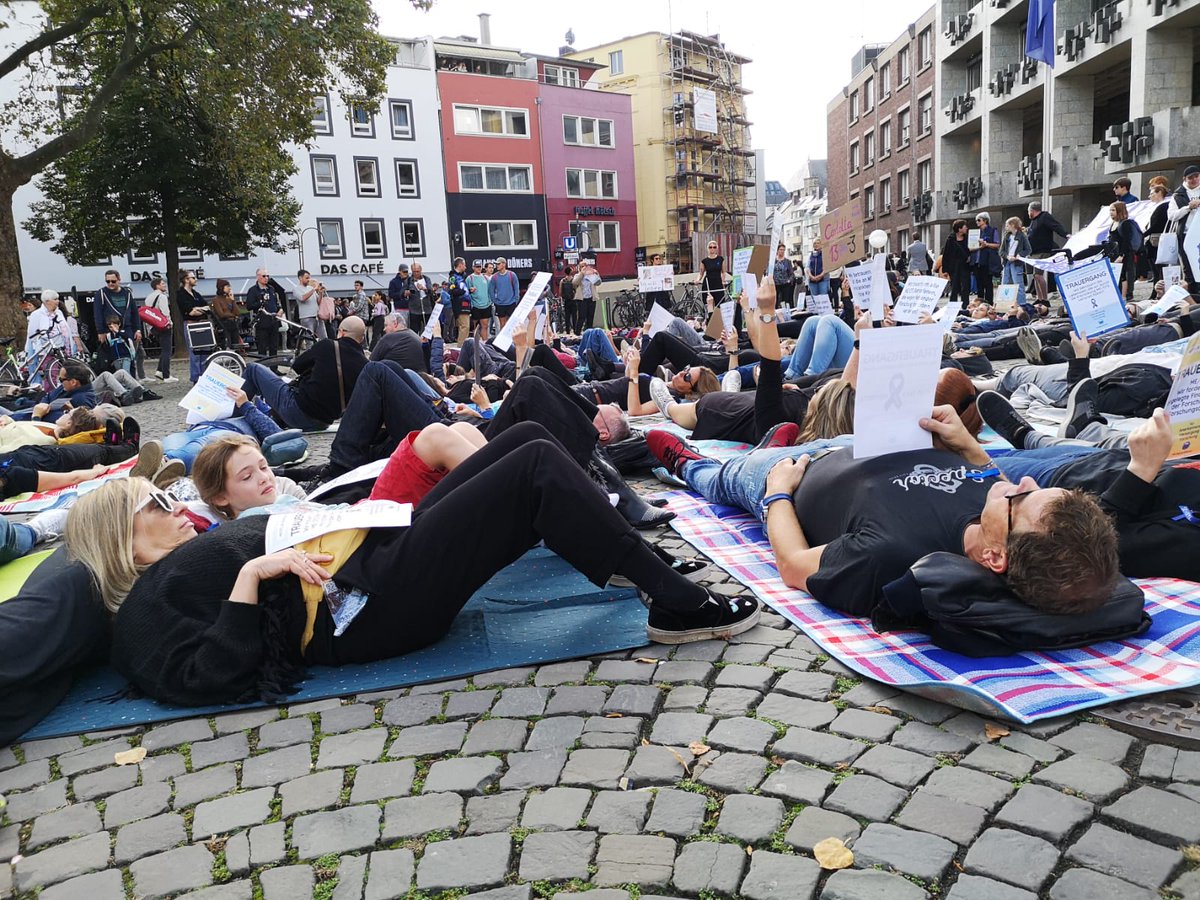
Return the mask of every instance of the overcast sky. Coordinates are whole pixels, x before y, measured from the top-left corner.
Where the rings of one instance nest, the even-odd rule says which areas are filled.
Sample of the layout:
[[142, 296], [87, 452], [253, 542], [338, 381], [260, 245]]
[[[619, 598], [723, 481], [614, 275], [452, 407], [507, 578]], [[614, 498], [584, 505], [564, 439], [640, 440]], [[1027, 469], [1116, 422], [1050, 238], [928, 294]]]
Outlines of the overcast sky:
[[478, 13], [490, 12], [492, 43], [547, 55], [556, 53], [569, 27], [575, 33], [575, 47], [581, 49], [642, 32], [689, 30], [705, 34], [719, 33], [728, 50], [754, 60], [744, 70], [744, 85], [754, 93], [747, 98], [753, 147], [766, 150], [766, 178], [785, 182], [807, 159], [826, 157], [826, 105], [849, 79], [851, 57], [863, 43], [890, 43], [931, 4], [929, 0], [800, 0], [785, 6], [777, 0], [743, 0], [718, 4], [709, 0], [602, 0], [585, 4], [543, 0], [436, 0], [431, 12], [415, 11], [407, 0], [374, 0], [384, 33], [393, 37], [479, 35]]

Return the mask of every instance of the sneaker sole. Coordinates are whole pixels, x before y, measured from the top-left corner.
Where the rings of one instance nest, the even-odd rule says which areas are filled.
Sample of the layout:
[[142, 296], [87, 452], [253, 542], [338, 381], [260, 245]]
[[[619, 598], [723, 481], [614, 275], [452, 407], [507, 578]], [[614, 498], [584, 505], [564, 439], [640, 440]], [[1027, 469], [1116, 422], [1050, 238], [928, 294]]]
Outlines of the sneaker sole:
[[164, 455], [161, 443], [154, 441], [149, 441], [139, 447], [138, 462], [129, 470], [129, 477], [140, 477], [150, 479], [156, 474], [163, 462]]
[[1018, 333], [1016, 340], [1027, 362], [1034, 365], [1040, 364], [1041, 341], [1035, 336], [1022, 333]]
[[1086, 384], [1086, 379], [1076, 384], [1069, 393], [1065, 409], [1066, 410], [1064, 419], [1056, 432], [1057, 437], [1062, 438], [1068, 438], [1069, 427], [1075, 418], [1077, 411], [1078, 397], [1080, 392], [1080, 388]]
[[675, 631], [658, 629], [647, 624], [646, 632], [651, 641], [662, 644], [680, 644], [712, 639], [727, 639], [749, 630], [759, 623], [762, 610], [761, 606], [753, 614], [742, 621], [725, 626], [692, 629], [684, 631]]

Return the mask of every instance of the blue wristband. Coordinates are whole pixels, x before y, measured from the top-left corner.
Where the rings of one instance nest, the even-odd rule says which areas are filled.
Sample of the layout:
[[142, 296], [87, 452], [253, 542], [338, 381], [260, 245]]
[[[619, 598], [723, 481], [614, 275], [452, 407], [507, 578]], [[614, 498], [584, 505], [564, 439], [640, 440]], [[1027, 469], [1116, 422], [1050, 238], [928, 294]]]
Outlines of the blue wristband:
[[792, 494], [784, 492], [778, 492], [764, 497], [760, 504], [760, 508], [762, 517], [765, 521], [769, 506], [775, 502], [783, 500], [792, 501]]

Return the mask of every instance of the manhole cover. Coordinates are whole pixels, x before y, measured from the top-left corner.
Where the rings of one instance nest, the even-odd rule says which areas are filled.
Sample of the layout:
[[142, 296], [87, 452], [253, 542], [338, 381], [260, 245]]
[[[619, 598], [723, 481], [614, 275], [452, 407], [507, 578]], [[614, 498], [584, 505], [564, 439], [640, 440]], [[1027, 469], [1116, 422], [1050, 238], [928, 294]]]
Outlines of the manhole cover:
[[1094, 714], [1113, 728], [1133, 734], [1146, 740], [1189, 748], [1200, 747], [1200, 689], [1189, 689], [1140, 697], [1095, 710]]

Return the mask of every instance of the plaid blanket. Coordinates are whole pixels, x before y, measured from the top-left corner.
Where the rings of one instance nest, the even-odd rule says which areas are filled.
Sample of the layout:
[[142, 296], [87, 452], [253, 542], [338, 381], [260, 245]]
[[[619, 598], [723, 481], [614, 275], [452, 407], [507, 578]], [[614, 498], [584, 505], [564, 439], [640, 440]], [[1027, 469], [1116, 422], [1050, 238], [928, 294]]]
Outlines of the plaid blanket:
[[138, 458], [135, 456], [120, 463], [113, 464], [106, 473], [95, 479], [73, 486], [59, 488], [43, 492], [29, 492], [10, 498], [0, 504], [0, 514], [31, 514], [73, 503], [78, 496], [96, 489], [107, 481], [127, 477], [129, 470], [135, 466]]
[[989, 715], [1005, 717], [1026, 723], [1140, 695], [1200, 685], [1200, 584], [1172, 579], [1139, 579], [1154, 624], [1142, 637], [1053, 653], [1020, 653], [1008, 657], [972, 658], [940, 649], [919, 632], [876, 633], [868, 620], [850, 617], [820, 605], [804, 592], [786, 587], [779, 578], [761, 523], [742, 510], [711, 504], [689, 492], [675, 491], [664, 494], [677, 517], [670, 525], [684, 538], [780, 614], [789, 619], [833, 657], [863, 675], [928, 698]]

